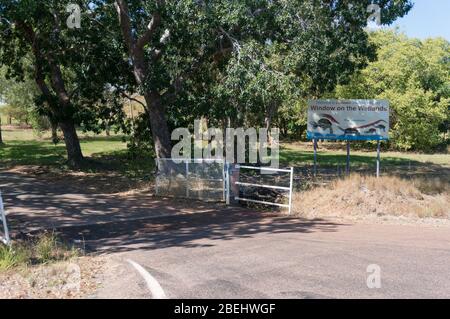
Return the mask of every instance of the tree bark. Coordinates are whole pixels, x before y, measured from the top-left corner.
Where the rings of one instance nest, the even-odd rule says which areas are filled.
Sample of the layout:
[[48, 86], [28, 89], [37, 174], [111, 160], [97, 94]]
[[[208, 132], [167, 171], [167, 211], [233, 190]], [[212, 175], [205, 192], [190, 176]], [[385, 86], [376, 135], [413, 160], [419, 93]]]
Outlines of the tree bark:
[[156, 156], [159, 158], [171, 158], [171, 142], [170, 135], [167, 123], [167, 120], [163, 106], [161, 102], [161, 98], [158, 93], [148, 93], [144, 95], [146, 102], [147, 106], [146, 110], [148, 114], [150, 123]]
[[2, 122], [1, 119], [1, 115], [0, 117], [0, 145], [3, 145], [2, 132], [1, 126]]
[[[44, 56], [39, 46], [39, 40], [37, 35], [33, 28], [19, 20], [18, 24], [24, 31], [31, 45], [35, 60], [35, 81], [50, 107], [53, 116], [58, 123], [63, 133], [65, 142], [69, 165], [77, 167], [81, 165], [84, 158], [82, 154], [80, 144], [72, 117], [67, 112], [71, 104], [70, 96], [67, 92], [65, 82], [63, 78], [60, 66], [51, 55]], [[43, 64], [45, 60], [47, 62], [50, 70], [50, 86], [55, 94], [53, 94], [46, 82]]]
[[[156, 30], [160, 24], [161, 18], [158, 12], [153, 13], [152, 19], [148, 25], [147, 29], [141, 37], [137, 37], [133, 34], [127, 2], [123, 0], [116, 0], [116, 7], [119, 19], [120, 26], [125, 43], [128, 49], [129, 56], [132, 62], [135, 79], [138, 85], [143, 85], [147, 76], [147, 70], [145, 58], [144, 48], [150, 41]], [[160, 93], [149, 88], [143, 93], [146, 101], [146, 111], [149, 117], [149, 123], [152, 133], [154, 147], [157, 158], [170, 158], [171, 154], [171, 137], [169, 131], [165, 112]]]
[[58, 134], [57, 132], [58, 124], [50, 120], [51, 129], [52, 141], [55, 145], [58, 144], [59, 140]]
[[68, 120], [59, 123], [59, 126], [63, 132], [66, 148], [69, 165], [76, 166], [74, 167], [79, 167], [83, 161], [83, 157], [78, 136], [77, 137], [76, 129], [74, 124], [72, 120]]
[[267, 130], [269, 138], [269, 142], [270, 146], [273, 142], [273, 138], [270, 133], [272, 122], [273, 117], [277, 109], [277, 105], [275, 102], [271, 102], [266, 112], [265, 122], [265, 126]]

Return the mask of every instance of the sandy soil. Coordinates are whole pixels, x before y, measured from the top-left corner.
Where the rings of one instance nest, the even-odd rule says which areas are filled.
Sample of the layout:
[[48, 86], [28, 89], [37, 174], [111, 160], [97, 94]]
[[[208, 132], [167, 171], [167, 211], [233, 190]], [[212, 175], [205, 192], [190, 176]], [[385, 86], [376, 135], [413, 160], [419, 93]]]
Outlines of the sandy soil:
[[0, 274], [0, 299], [72, 299], [85, 298], [90, 296], [97, 290], [100, 283], [99, 279], [104, 267], [104, 258], [98, 257], [80, 257], [73, 260], [46, 265], [35, 266], [24, 268], [16, 269]]

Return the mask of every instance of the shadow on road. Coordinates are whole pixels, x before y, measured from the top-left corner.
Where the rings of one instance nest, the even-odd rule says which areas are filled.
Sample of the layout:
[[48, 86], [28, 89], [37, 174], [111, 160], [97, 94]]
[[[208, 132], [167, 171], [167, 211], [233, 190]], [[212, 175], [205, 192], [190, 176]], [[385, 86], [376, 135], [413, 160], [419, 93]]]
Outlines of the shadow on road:
[[188, 248], [209, 247], [215, 245], [214, 241], [222, 241], [254, 237], [264, 234], [330, 232], [337, 231], [337, 227], [344, 225], [320, 219], [308, 220], [298, 218], [284, 217], [272, 213], [252, 212], [245, 211], [240, 208], [234, 208], [223, 212], [210, 212], [206, 213], [153, 218], [153, 219], [117, 222], [100, 225], [79, 226], [62, 228], [57, 230], [64, 238], [85, 241], [87, 252], [122, 252], [137, 249], [148, 250], [172, 247], [183, 247]]
[[45, 230], [55, 230], [70, 242], [76, 240], [81, 242], [88, 252], [119, 252], [137, 249], [156, 249], [175, 246], [182, 247], [198, 247], [214, 245], [214, 241], [220, 241], [254, 237], [262, 234], [330, 232], [336, 231], [339, 224], [320, 219], [306, 220], [298, 218], [283, 217], [278, 213], [266, 213], [253, 211], [240, 207], [231, 207], [223, 205], [182, 200], [155, 198], [150, 193], [123, 194], [97, 193], [96, 189], [89, 189], [88, 185], [82, 183], [82, 178], [78, 181], [66, 178], [53, 180], [9, 172], [2, 172], [0, 183], [8, 213], [8, 222], [13, 235], [20, 236], [26, 233], [36, 233]]

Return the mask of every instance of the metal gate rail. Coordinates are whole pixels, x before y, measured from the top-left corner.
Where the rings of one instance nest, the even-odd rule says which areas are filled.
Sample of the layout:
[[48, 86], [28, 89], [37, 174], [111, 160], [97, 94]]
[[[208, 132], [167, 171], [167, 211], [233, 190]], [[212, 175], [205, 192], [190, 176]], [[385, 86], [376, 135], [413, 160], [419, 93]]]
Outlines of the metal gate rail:
[[268, 167], [256, 167], [250, 166], [236, 165], [237, 170], [241, 168], [246, 169], [264, 171], [269, 171], [290, 173], [290, 183], [289, 187], [279, 186], [275, 185], [259, 184], [253, 183], [235, 182], [235, 184], [247, 187], [254, 187], [272, 189], [288, 191], [289, 193], [289, 204], [282, 204], [278, 203], [259, 200], [252, 199], [238, 196], [235, 196], [235, 200], [255, 203], [273, 206], [282, 207], [288, 208], [290, 215], [292, 211], [292, 203], [293, 183], [293, 179], [294, 171], [293, 167], [286, 169], [280, 169]]
[[4, 234], [3, 236], [0, 236], [0, 241], [7, 245], [10, 245], [10, 239], [9, 232], [7, 224], [6, 216], [3, 203], [1, 191], [0, 193], [0, 218], [3, 226]]

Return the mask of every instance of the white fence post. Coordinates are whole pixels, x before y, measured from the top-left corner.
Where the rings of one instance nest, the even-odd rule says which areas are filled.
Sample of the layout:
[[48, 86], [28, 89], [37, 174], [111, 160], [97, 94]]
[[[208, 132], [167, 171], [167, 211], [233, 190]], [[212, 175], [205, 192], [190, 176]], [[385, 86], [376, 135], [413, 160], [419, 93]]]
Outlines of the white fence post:
[[160, 168], [160, 164], [158, 158], [155, 158], [156, 169], [155, 186], [155, 193], [157, 197], [159, 194], [158, 179], [157, 181]]
[[292, 205], [293, 187], [293, 183], [294, 169], [295, 168], [291, 167], [290, 178], [290, 182], [289, 199], [289, 214], [291, 214], [292, 210]]
[[4, 230], [4, 238], [1, 238], [1, 239], [5, 245], [10, 245], [10, 239], [9, 234], [6, 217], [3, 204], [2, 195], [0, 191], [0, 212]]
[[186, 160], [185, 164], [186, 168], [186, 197], [189, 198], [189, 162]]
[[225, 175], [226, 193], [226, 204], [229, 205], [230, 203], [230, 189], [231, 185], [230, 180], [230, 166], [228, 162], [226, 160], [225, 165]]

